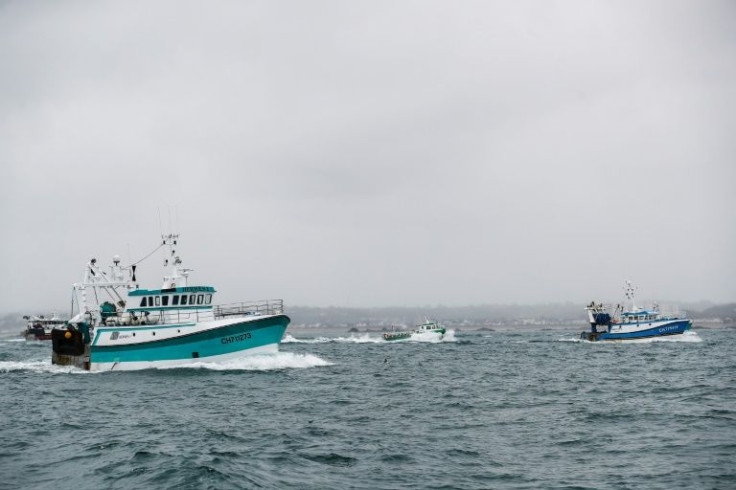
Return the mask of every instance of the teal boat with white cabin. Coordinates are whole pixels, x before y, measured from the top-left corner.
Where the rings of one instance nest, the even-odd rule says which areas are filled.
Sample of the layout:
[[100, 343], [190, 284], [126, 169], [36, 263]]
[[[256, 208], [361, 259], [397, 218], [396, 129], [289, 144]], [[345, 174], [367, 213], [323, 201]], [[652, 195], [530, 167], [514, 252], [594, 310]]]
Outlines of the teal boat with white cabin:
[[169, 253], [164, 265], [171, 268], [160, 289], [140, 289], [136, 281], [136, 265], [121, 267], [119, 257], [115, 256], [109, 270], [105, 270], [93, 259], [87, 264], [82, 282], [73, 284], [72, 319], [63, 327], [52, 331], [52, 364], [71, 365], [94, 371], [123, 370], [184, 366], [200, 362], [219, 362], [254, 354], [276, 352], [290, 320], [284, 313], [283, 301], [279, 299], [215, 306], [216, 289], [210, 286], [189, 286], [188, 280], [191, 269], [184, 268], [176, 251], [179, 235], [173, 234], [162, 236], [161, 247], [168, 247]]

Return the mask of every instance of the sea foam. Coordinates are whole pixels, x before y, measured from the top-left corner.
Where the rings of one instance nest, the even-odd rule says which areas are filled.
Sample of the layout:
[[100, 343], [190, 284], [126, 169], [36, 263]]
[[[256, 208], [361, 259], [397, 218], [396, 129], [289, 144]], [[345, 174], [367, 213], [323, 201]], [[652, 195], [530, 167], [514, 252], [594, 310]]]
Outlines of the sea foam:
[[[300, 369], [333, 365], [334, 364], [311, 354], [300, 354], [288, 352], [279, 352], [271, 354], [263, 354], [247, 356], [240, 358], [217, 362], [195, 362], [184, 366], [153, 368], [154, 369], [187, 369], [196, 368], [220, 371], [236, 370], [255, 371], [267, 371], [289, 369]], [[75, 367], [54, 365], [49, 360], [8, 361], [0, 361], [0, 373], [19, 371], [58, 374], [78, 374], [91, 372]], [[92, 371], [98, 373], [103, 371]]]
[[0, 372], [27, 371], [41, 373], [63, 374], [70, 373], [80, 374], [88, 372], [78, 368], [70, 366], [61, 366], [51, 364], [50, 358], [46, 360], [10, 361], [0, 361]]
[[[396, 343], [398, 341], [387, 341], [380, 335], [376, 336], [366, 333], [359, 335], [352, 335], [348, 337], [320, 337], [304, 339], [305, 338], [297, 338], [287, 333], [281, 343], [296, 343], [313, 344], [336, 343], [344, 343], [363, 344], [367, 343], [382, 344]], [[415, 334], [408, 338], [399, 342], [413, 342], [440, 343], [457, 342], [454, 330], [451, 329], [446, 331], [445, 335], [441, 337], [435, 333], [427, 332]]]
[[682, 334], [647, 338], [641, 339], [631, 339], [612, 341], [593, 341], [583, 340], [579, 338], [561, 338], [557, 341], [566, 342], [573, 342], [597, 344], [608, 344], [631, 343], [646, 343], [669, 342], [698, 343], [703, 341], [696, 331], [688, 330]]
[[272, 354], [263, 354], [255, 355], [219, 362], [198, 362], [175, 368], [161, 368], [163, 369], [200, 368], [221, 371], [235, 370], [254, 371], [267, 371], [289, 369], [300, 369], [316, 367], [330, 366], [334, 364], [311, 354], [302, 354], [287, 352], [277, 352]]

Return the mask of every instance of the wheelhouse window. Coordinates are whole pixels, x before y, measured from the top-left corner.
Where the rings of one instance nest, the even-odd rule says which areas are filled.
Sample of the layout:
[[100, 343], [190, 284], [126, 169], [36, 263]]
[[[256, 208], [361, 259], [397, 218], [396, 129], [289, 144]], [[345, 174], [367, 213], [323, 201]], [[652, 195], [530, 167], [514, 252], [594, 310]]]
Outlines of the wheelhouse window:
[[168, 295], [164, 295], [163, 297], [162, 295], [162, 306], [168, 306], [169, 301], [169, 297]]
[[187, 301], [188, 297], [187, 295], [182, 295], [181, 298], [181, 305], [187, 305]]
[[143, 297], [141, 300], [140, 307], [146, 307], [147, 305], [147, 297]]
[[155, 296], [154, 299], [155, 302], [155, 306], [160, 306], [160, 296]]
[[202, 294], [198, 294], [200, 295], [197, 295], [197, 304], [199, 305], [203, 304], [203, 301], [204, 299]]
[[194, 306], [195, 302], [196, 295], [193, 294], [189, 296], [189, 304]]
[[209, 294], [205, 295], [205, 304], [211, 304], [212, 300], [212, 294]]
[[174, 295], [172, 299], [172, 305], [176, 306], [177, 305], [179, 304], [179, 295]]

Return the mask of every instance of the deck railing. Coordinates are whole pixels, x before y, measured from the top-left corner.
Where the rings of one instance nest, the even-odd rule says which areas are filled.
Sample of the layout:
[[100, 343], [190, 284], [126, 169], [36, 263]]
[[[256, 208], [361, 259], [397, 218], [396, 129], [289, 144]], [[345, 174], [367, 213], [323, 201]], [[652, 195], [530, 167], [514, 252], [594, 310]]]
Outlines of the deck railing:
[[253, 302], [245, 302], [223, 305], [218, 305], [213, 307], [213, 311], [215, 318], [220, 318], [232, 316], [267, 315], [279, 314], [283, 313], [283, 300], [279, 299], [265, 300]]
[[173, 324], [211, 321], [229, 317], [241, 317], [279, 314], [284, 313], [283, 300], [278, 299], [245, 302], [214, 306], [210, 309], [185, 309], [150, 311], [146, 314], [139, 312], [132, 314], [128, 312], [122, 312], [107, 318], [105, 322], [108, 325], [152, 325]]

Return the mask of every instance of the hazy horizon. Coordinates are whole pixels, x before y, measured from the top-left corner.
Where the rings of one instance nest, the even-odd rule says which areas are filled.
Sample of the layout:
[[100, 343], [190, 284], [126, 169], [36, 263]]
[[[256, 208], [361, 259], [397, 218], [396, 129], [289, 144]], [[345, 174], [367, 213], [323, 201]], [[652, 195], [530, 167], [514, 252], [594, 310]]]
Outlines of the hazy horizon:
[[[580, 310], [580, 319], [585, 319], [584, 308], [593, 298], [586, 302], [565, 301], [553, 302], [525, 303], [498, 303], [464, 304], [451, 305], [447, 304], [419, 304], [364, 306], [334, 305], [324, 305], [284, 304], [287, 315], [292, 310], [345, 310], [368, 311], [407, 310], [443, 310], [502, 309], [526, 309], [541, 314], [545, 314], [545, 306], [553, 309], [566, 308]], [[663, 308], [667, 308], [700, 312], [709, 308], [718, 307], [725, 307], [736, 305], [736, 301], [726, 302], [715, 302], [707, 300], [691, 301], [682, 301], [662, 299], [648, 299], [644, 298], [636, 302], [640, 306], [650, 306], [653, 302]], [[63, 317], [69, 313], [69, 305], [63, 308], [43, 307], [31, 311], [19, 310], [8, 310], [0, 311], [0, 317], [14, 315], [44, 315], [57, 314]], [[613, 299], [595, 298], [595, 300], [608, 304], [623, 304], [624, 298]]]
[[[736, 3], [727, 1], [564, 2], [295, 2], [195, 3], [165, 2], [38, 2], [0, 3], [0, 231], [0, 268], [4, 281], [0, 311], [26, 311], [69, 304], [71, 288], [92, 256], [105, 266], [116, 253], [128, 264], [155, 248], [162, 231], [180, 231], [183, 264], [194, 269], [190, 284], [211, 284], [221, 292], [218, 303], [282, 297], [289, 306], [450, 305], [619, 301], [625, 279], [636, 283], [641, 300], [736, 302], [736, 191]], [[162, 257], [158, 252], [138, 269], [142, 288], [160, 287]]]

